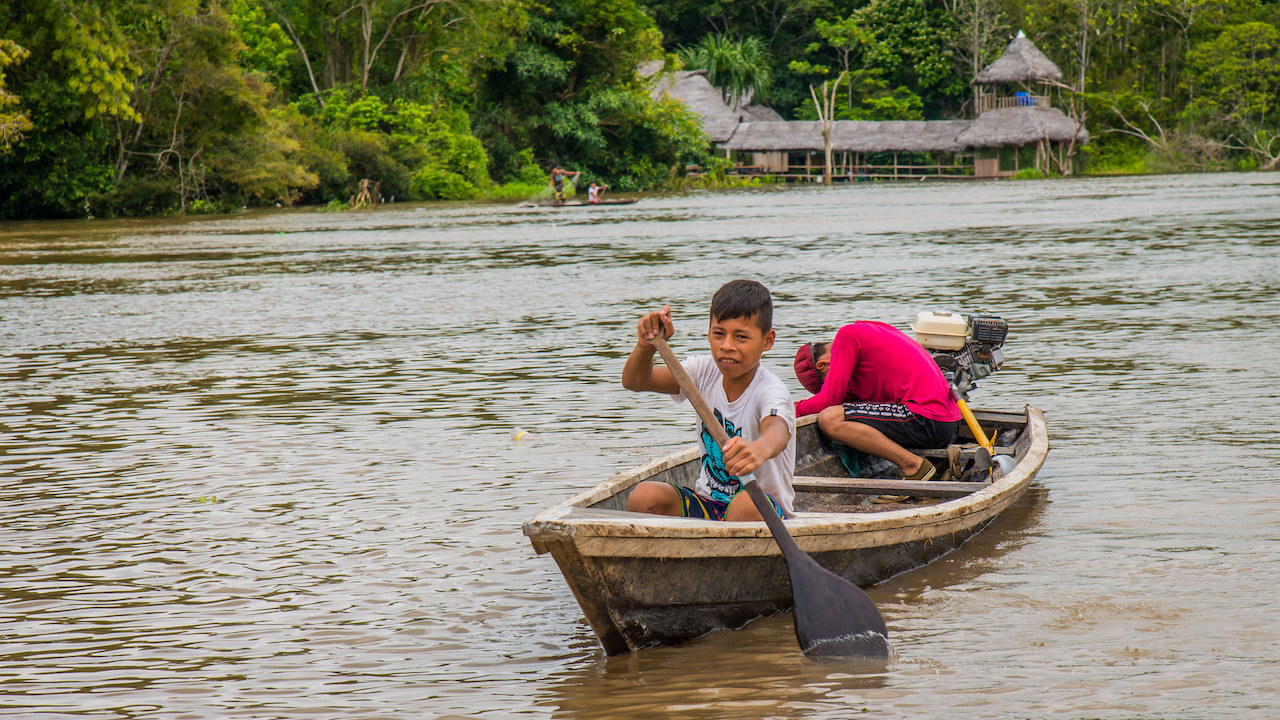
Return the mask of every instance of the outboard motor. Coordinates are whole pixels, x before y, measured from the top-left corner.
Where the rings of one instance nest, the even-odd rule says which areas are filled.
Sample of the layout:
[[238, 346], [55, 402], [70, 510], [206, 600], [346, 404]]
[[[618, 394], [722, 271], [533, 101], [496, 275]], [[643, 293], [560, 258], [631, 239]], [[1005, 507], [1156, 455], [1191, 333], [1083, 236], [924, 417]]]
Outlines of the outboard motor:
[[1000, 316], [988, 314], [965, 315], [953, 313], [920, 312], [912, 326], [917, 341], [931, 353], [949, 383], [956, 388], [961, 397], [967, 400], [969, 390], [976, 387], [976, 381], [986, 377], [999, 369], [1004, 361], [1003, 348], [1009, 329], [1008, 323]]
[[1000, 368], [1004, 361], [1003, 347], [1008, 331], [1008, 322], [996, 315], [962, 315], [949, 313], [921, 312], [912, 326], [918, 342], [930, 352], [951, 388], [965, 421], [979, 444], [972, 464], [963, 468], [958, 461], [958, 453], [948, 456], [951, 460], [950, 475], [964, 481], [979, 478], [993, 479], [1009, 472], [1015, 464], [1014, 458], [1007, 455], [993, 455], [996, 445], [994, 437], [988, 438], [967, 406], [968, 391], [976, 386], [976, 381], [986, 377]]

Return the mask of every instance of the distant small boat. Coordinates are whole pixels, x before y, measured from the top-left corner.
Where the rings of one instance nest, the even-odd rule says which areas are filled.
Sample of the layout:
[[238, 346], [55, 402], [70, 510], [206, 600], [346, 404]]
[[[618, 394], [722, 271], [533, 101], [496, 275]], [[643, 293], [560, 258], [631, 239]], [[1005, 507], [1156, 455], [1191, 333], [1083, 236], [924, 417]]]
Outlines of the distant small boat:
[[[788, 572], [777, 545], [763, 522], [716, 522], [626, 512], [627, 495], [642, 480], [664, 480], [691, 487], [700, 470], [700, 451], [693, 445], [617, 475], [536, 515], [522, 526], [537, 553], [551, 553], [607, 655], [615, 655], [652, 645], [677, 643], [719, 629], [738, 628], [755, 619], [791, 609], [792, 601]], [[797, 422], [795, 517], [785, 522], [798, 544], [828, 570], [865, 587], [939, 558], [978, 532], [1023, 495], [1048, 455], [1049, 442], [1042, 412], [1028, 405], [1023, 412], [974, 412], [980, 427], [996, 431], [995, 452], [1012, 458], [993, 479], [975, 464], [975, 445], [955, 445], [945, 450], [913, 450], [931, 459], [950, 480], [923, 482], [850, 476], [835, 447], [818, 431], [813, 414]], [[910, 495], [907, 501], [889, 504], [867, 503], [870, 495]], [[883, 475], [887, 461], [868, 459], [860, 474]]]
[[584, 201], [558, 202], [560, 203], [546, 201], [534, 203], [523, 203], [522, 206], [530, 207], [531, 206], [556, 208], [577, 207], [585, 207], [621, 205], [628, 205], [636, 203], [637, 199], [616, 198], [618, 199], [603, 199], [595, 203], [591, 203]]

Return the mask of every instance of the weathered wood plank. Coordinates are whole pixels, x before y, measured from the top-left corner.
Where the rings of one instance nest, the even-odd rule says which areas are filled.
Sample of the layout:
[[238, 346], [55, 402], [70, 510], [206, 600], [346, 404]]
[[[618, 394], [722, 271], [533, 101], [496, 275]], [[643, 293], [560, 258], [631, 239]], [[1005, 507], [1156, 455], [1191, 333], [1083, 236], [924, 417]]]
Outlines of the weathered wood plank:
[[[909, 449], [910, 452], [920, 457], [931, 458], [939, 458], [943, 459], [947, 458], [947, 452], [945, 448], [939, 449]], [[976, 448], [961, 450], [959, 457], [962, 462], [965, 462], [974, 459]], [[1011, 447], [1005, 446], [996, 446], [992, 455], [998, 455], [1002, 454], [1009, 455], [1013, 455], [1015, 450]]]
[[839, 478], [798, 476], [793, 478], [793, 486], [797, 492], [819, 492], [909, 495], [919, 497], [961, 497], [988, 487], [990, 483], [982, 482], [952, 482], [857, 478]]
[[[1018, 413], [974, 410], [974, 415], [980, 426], [990, 432], [989, 427], [1000, 427], [1001, 429], [1020, 428], [1025, 425], [1026, 419], [1024, 414]], [[966, 427], [962, 422], [961, 427], [962, 432]]]

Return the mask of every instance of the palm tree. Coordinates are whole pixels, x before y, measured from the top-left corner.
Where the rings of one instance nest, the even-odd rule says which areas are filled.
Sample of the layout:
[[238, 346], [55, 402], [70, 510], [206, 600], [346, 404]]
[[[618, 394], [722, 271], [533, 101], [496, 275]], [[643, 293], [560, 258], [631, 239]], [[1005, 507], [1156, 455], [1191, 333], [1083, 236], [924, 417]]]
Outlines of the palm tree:
[[738, 41], [723, 35], [707, 34], [696, 46], [680, 48], [679, 55], [686, 68], [707, 71], [708, 81], [721, 92], [725, 100], [734, 110], [747, 105], [757, 96], [763, 97], [767, 93], [772, 81], [771, 61], [763, 42], [753, 35]]

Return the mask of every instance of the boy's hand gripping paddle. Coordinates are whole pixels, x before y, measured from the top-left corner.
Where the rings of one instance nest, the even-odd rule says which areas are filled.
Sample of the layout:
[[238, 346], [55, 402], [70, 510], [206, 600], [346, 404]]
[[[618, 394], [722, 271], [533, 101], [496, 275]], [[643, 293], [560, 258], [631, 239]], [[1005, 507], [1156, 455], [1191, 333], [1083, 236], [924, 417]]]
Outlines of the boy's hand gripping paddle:
[[[752, 474], [739, 477], [780, 548], [789, 573], [794, 605], [794, 628], [802, 652], [813, 657], [852, 657], [886, 661], [890, 654], [886, 626], [880, 613], [868, 595], [857, 586], [822, 567], [799, 547]], [[703, 423], [721, 447], [729, 440], [726, 432], [664, 339], [659, 336], [649, 341], [655, 346], [685, 395], [692, 403]]]

